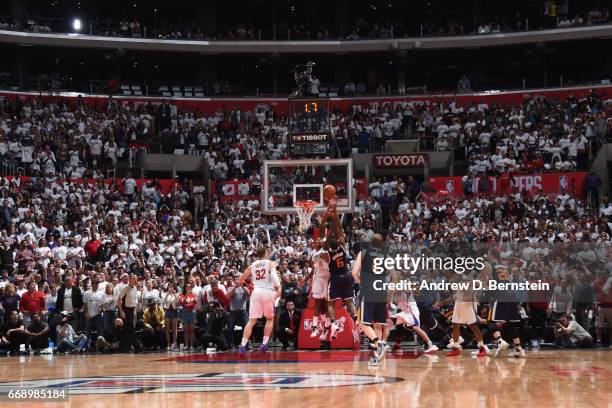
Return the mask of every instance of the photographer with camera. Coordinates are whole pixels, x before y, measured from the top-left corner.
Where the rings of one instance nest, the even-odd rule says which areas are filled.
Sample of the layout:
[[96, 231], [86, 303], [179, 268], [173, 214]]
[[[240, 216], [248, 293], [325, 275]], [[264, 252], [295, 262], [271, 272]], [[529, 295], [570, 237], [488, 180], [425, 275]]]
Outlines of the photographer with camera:
[[223, 308], [218, 301], [208, 303], [206, 307], [204, 317], [204, 322], [202, 339], [203, 349], [207, 349], [211, 343], [219, 350], [224, 351], [228, 350], [228, 344], [224, 335], [224, 331], [227, 325], [229, 318], [229, 314]]
[[592, 345], [593, 339], [591, 335], [581, 326], [567, 314], [563, 314], [555, 324], [555, 336], [557, 343], [563, 347], [567, 348], [588, 347]]
[[312, 94], [313, 89], [318, 92], [318, 83], [313, 88], [312, 80], [312, 67], [316, 64], [310, 61], [306, 64], [298, 65], [294, 67], [294, 79], [296, 88], [293, 96], [298, 97], [304, 97]]
[[147, 308], [144, 312], [143, 317], [144, 326], [143, 335], [143, 344], [145, 348], [153, 350], [159, 349], [161, 350], [165, 343], [165, 330], [164, 311], [162, 307], [156, 303], [156, 299], [152, 298], [149, 298], [147, 304]]
[[57, 327], [56, 331], [57, 335], [57, 352], [62, 353], [62, 352], [81, 353], [84, 351], [87, 344], [88, 338], [84, 333], [80, 332], [77, 334], [70, 323], [70, 315], [64, 312], [61, 319], [60, 323]]
[[98, 351], [103, 353], [118, 352], [120, 348], [121, 340], [124, 337], [123, 333], [124, 327], [122, 318], [116, 318], [112, 325], [108, 325], [105, 327], [101, 336], [98, 336], [96, 343], [96, 347]]

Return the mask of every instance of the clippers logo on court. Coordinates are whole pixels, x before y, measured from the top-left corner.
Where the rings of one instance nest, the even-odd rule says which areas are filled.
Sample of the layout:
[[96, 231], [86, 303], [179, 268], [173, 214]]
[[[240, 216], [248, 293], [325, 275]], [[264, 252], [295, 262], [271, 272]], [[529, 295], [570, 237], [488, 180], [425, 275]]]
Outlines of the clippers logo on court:
[[124, 376], [89, 377], [58, 379], [35, 380], [19, 382], [0, 383], [0, 395], [6, 395], [11, 389], [20, 388], [41, 388], [62, 389], [68, 391], [72, 395], [104, 394], [143, 393], [206, 392], [260, 390], [287, 388], [309, 388], [351, 386], [376, 385], [385, 383], [401, 381], [403, 379], [390, 377], [378, 377], [363, 375], [319, 374], [262, 373], [211, 373], [207, 374], [140, 375]]

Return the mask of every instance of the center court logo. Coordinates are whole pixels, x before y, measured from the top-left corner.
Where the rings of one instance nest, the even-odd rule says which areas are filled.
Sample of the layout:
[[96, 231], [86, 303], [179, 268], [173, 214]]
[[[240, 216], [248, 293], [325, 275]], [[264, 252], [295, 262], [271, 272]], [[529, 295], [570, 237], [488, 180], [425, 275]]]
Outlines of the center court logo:
[[374, 385], [401, 381], [401, 378], [360, 375], [328, 374], [257, 373], [212, 373], [208, 374], [139, 375], [133, 376], [79, 377], [74, 378], [34, 380], [20, 382], [0, 383], [0, 395], [7, 395], [10, 390], [17, 388], [35, 389], [42, 388], [61, 389], [72, 395], [107, 394], [140, 393], [208, 392], [257, 390], [332, 387]]

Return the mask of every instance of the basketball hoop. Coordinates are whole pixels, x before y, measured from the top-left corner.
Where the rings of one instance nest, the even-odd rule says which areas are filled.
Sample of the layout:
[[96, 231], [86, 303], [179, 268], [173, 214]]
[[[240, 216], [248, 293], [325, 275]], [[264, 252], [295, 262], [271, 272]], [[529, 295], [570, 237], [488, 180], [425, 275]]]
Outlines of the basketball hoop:
[[296, 209], [299, 221], [299, 230], [304, 233], [310, 227], [311, 223], [311, 219], [315, 209], [318, 205], [317, 201], [309, 200], [303, 201], [296, 201], [294, 205], [295, 209]]

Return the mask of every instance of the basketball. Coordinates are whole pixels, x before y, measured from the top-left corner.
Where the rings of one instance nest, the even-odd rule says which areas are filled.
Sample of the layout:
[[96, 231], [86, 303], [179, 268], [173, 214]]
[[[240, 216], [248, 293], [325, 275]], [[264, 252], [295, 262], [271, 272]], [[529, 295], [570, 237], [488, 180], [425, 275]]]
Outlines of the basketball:
[[336, 194], [336, 190], [335, 186], [331, 185], [326, 185], [324, 188], [324, 197], [326, 200], [330, 200], [334, 198]]

